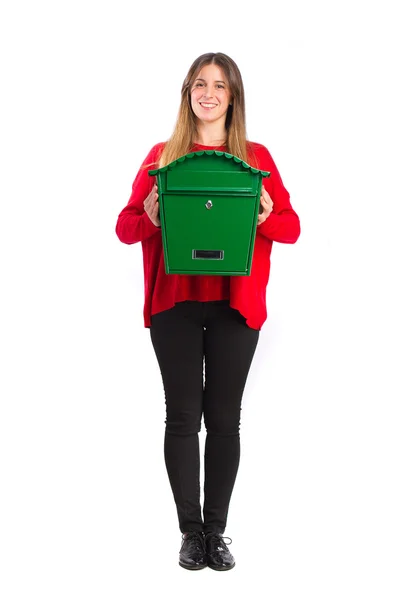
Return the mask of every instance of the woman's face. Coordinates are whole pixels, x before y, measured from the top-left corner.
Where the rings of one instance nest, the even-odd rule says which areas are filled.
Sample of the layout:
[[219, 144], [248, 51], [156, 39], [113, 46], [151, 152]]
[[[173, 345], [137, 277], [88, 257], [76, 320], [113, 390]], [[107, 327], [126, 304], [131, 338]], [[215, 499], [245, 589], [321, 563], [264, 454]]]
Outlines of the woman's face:
[[220, 120], [223, 125], [225, 122], [226, 116], [231, 98], [231, 94], [225, 73], [215, 64], [210, 64], [203, 67], [197, 75], [191, 90], [191, 106], [197, 118], [204, 123], [214, 123]]

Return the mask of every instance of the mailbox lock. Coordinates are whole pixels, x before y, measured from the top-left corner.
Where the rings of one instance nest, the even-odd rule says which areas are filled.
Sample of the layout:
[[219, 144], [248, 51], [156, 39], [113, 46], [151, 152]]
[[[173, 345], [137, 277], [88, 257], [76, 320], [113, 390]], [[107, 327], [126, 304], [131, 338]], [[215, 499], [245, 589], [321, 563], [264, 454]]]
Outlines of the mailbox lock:
[[208, 200], [206, 204], [205, 203], [205, 207], [208, 209], [211, 209], [213, 205], [211, 200]]

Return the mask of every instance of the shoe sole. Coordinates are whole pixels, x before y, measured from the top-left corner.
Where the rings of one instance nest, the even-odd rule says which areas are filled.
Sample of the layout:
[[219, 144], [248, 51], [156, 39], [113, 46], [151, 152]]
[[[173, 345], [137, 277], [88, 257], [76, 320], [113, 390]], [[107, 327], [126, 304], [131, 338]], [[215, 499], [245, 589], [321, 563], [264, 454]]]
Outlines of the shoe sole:
[[225, 571], [230, 570], [235, 567], [236, 563], [232, 564], [234, 565], [223, 567], [217, 567], [209, 564], [208, 567], [214, 570], [219, 571]]
[[186, 565], [179, 562], [179, 566], [180, 566], [185, 569], [190, 570], [201, 570], [207, 567], [208, 566], [207, 564], [203, 565], [195, 566]]

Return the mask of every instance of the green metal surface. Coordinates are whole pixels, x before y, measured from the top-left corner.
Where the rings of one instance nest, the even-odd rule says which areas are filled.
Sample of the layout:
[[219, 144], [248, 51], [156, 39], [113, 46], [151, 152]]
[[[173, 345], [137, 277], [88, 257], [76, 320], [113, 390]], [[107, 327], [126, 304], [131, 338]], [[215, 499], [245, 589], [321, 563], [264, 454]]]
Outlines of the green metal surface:
[[157, 177], [162, 235], [166, 274], [213, 275], [250, 275], [256, 228], [259, 210], [262, 179], [271, 173], [253, 168], [236, 156], [218, 151], [201, 151], [188, 154], [159, 169], [150, 170], [149, 174]]

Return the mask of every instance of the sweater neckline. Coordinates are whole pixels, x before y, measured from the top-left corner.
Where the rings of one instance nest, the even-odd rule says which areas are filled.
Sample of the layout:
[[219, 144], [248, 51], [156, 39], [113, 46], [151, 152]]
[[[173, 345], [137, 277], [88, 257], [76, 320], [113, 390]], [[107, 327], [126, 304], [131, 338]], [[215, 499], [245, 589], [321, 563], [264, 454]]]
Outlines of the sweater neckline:
[[226, 148], [226, 145], [224, 144], [219, 145], [215, 146], [205, 145], [197, 143], [196, 144], [195, 142], [194, 147], [204, 148], [205, 149], [216, 150], [224, 148]]

